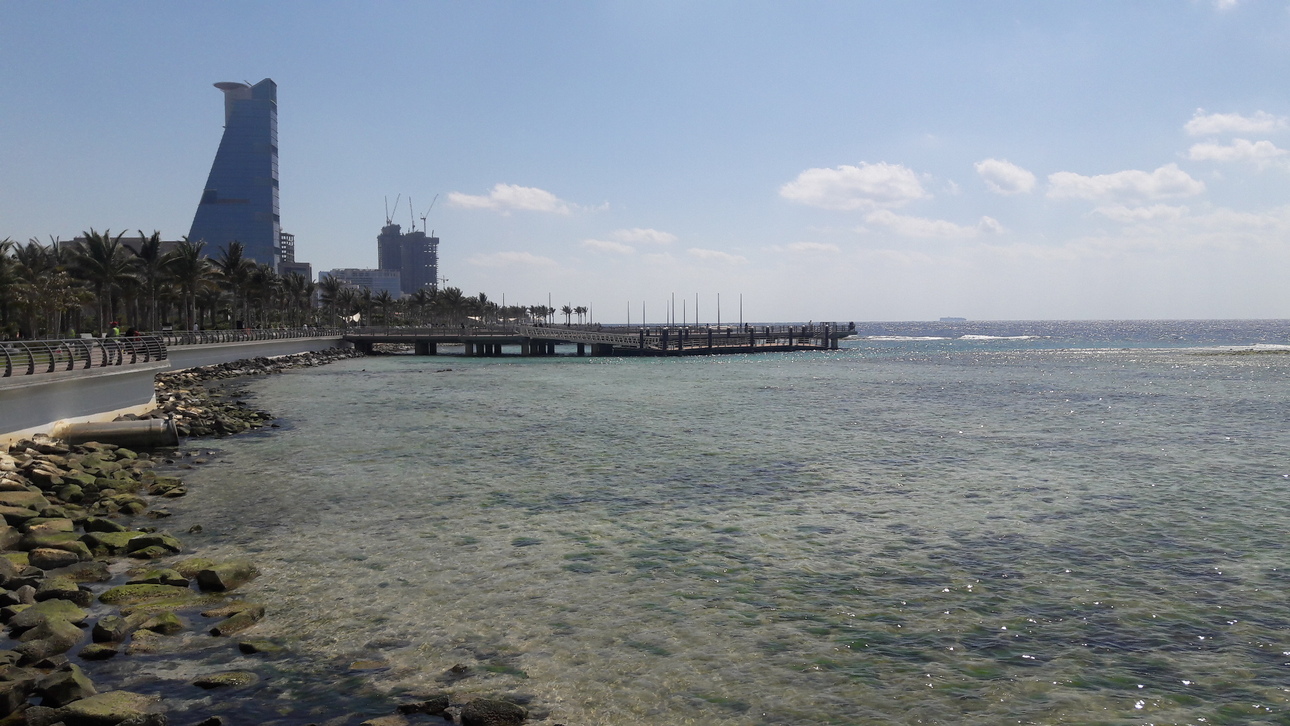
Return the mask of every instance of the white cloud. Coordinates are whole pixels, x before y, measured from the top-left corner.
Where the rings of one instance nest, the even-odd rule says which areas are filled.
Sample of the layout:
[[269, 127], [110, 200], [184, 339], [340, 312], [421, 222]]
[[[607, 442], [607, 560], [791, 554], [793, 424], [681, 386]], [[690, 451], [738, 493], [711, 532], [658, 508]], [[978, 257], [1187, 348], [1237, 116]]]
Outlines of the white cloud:
[[1203, 109], [1198, 109], [1191, 120], [1185, 124], [1184, 129], [1190, 136], [1210, 136], [1228, 133], [1241, 133], [1248, 134], [1271, 133], [1287, 129], [1290, 125], [1286, 117], [1278, 117], [1263, 111], [1258, 111], [1252, 116], [1244, 116], [1238, 113], [1222, 114], [1223, 113], [1205, 114]]
[[1228, 146], [1208, 142], [1195, 144], [1189, 149], [1188, 159], [1198, 161], [1215, 161], [1222, 162], [1245, 161], [1252, 162], [1261, 167], [1268, 165], [1272, 161], [1287, 154], [1287, 150], [1278, 147], [1270, 141], [1263, 140], [1254, 142], [1236, 137]]
[[1150, 172], [1138, 170], [1127, 170], [1104, 175], [1086, 176], [1070, 172], [1057, 172], [1048, 176], [1050, 187], [1046, 196], [1057, 199], [1065, 198], [1096, 199], [1114, 197], [1131, 197], [1153, 199], [1198, 195], [1205, 190], [1205, 185], [1171, 163]]
[[889, 210], [879, 210], [868, 214], [865, 218], [866, 223], [885, 228], [899, 236], [921, 238], [962, 239], [975, 237], [983, 233], [996, 233], [1004, 231], [1002, 226], [997, 220], [984, 215], [975, 226], [964, 226], [949, 221], [894, 214]]
[[635, 248], [617, 241], [590, 239], [582, 241], [582, 246], [594, 250], [606, 252], [610, 252], [627, 255], [635, 253]]
[[677, 241], [677, 236], [670, 233], [652, 229], [634, 228], [617, 230], [611, 234], [617, 240], [627, 243], [646, 243], [666, 245]]
[[696, 248], [691, 248], [687, 250], [687, 254], [700, 260], [719, 262], [729, 264], [745, 264], [749, 261], [741, 256], [715, 250]]
[[568, 215], [571, 211], [571, 205], [547, 191], [533, 187], [528, 187], [499, 183], [486, 195], [470, 195], [459, 192], [451, 192], [448, 197], [450, 204], [467, 209], [487, 209], [504, 212], [515, 210], [547, 212]]
[[811, 242], [795, 242], [787, 245], [786, 249], [790, 252], [799, 253], [836, 253], [840, 252], [840, 248], [836, 245], [827, 243]]
[[559, 266], [554, 260], [527, 252], [508, 251], [482, 255], [476, 255], [466, 259], [469, 264], [482, 267], [554, 267]]
[[870, 209], [899, 206], [911, 201], [928, 197], [915, 172], [905, 166], [881, 162], [873, 164], [863, 162], [858, 166], [845, 165], [834, 168], [811, 168], [800, 173], [796, 179], [782, 186], [779, 191], [780, 197], [811, 206], [834, 210]]
[[1154, 221], [1159, 220], [1177, 220], [1186, 216], [1190, 209], [1185, 206], [1174, 206], [1160, 204], [1150, 206], [1128, 207], [1121, 205], [1098, 206], [1094, 211], [1115, 221], [1126, 223]]
[[1009, 195], [1030, 193], [1035, 186], [1036, 178], [1033, 173], [1023, 168], [1004, 160], [989, 158], [975, 164], [976, 170], [989, 189], [996, 194]]

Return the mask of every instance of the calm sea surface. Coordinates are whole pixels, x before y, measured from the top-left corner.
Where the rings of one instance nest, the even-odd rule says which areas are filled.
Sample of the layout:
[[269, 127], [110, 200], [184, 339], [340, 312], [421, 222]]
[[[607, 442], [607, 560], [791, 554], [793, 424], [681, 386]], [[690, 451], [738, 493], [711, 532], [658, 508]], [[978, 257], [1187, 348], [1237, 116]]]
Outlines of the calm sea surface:
[[437, 679], [456, 663], [479, 674], [449, 686], [459, 692], [523, 694], [552, 724], [713, 724], [1290, 723], [1290, 505], [1290, 354], [1226, 354], [1221, 346], [1290, 343], [1290, 322], [1164, 323], [972, 323], [867, 325], [838, 352], [672, 359], [385, 357], [354, 360], [253, 382], [254, 404], [282, 416], [280, 431], [217, 441], [219, 464], [186, 473], [192, 494], [171, 506], [175, 532], [199, 522], [206, 532], [189, 540], [203, 555], [254, 555], [267, 571], [247, 592], [273, 606], [258, 635], [281, 638], [305, 654], [333, 662], [378, 661], [368, 678], [388, 691], [444, 688]]

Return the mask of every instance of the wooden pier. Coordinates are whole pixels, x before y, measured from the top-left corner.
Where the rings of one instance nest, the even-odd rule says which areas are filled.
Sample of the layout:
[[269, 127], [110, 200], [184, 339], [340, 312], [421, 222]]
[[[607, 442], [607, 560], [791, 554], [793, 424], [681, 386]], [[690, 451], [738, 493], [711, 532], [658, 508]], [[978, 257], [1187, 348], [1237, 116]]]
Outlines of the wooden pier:
[[522, 356], [553, 356], [557, 345], [575, 345], [577, 356], [674, 356], [836, 350], [839, 340], [854, 333], [854, 325], [843, 326], [833, 322], [806, 326], [664, 326], [660, 327], [536, 325], [532, 324], [436, 326], [419, 328], [385, 327], [350, 328], [343, 333], [343, 339], [369, 353], [375, 344], [411, 344], [416, 355], [438, 355], [438, 345], [462, 345], [465, 356], [502, 356], [504, 347], [512, 347]]

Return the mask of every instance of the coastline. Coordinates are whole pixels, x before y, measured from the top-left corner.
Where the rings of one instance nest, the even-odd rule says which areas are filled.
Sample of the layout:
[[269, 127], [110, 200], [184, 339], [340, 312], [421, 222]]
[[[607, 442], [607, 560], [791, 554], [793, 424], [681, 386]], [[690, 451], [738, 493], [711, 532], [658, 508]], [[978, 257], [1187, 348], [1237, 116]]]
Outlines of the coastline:
[[[393, 726], [416, 723], [520, 724], [529, 714], [518, 704], [483, 697], [457, 704], [449, 693], [383, 694], [365, 684], [360, 663], [344, 668], [316, 661], [254, 635], [254, 625], [273, 614], [273, 604], [251, 601], [237, 589], [259, 575], [256, 563], [248, 559], [216, 561], [200, 557], [201, 546], [186, 547], [183, 539], [165, 531], [166, 503], [188, 493], [179, 472], [209, 463], [210, 451], [201, 451], [201, 439], [276, 427], [271, 414], [248, 405], [237, 381], [360, 356], [354, 352], [335, 349], [272, 359], [257, 358], [157, 375], [157, 410], [125, 419], [173, 418], [186, 441], [175, 449], [139, 453], [108, 444], [66, 446], [51, 440], [23, 440], [0, 455], [0, 510], [7, 522], [0, 527], [0, 617], [8, 625], [10, 638], [0, 656], [0, 724], [129, 724], [133, 725], [255, 723]], [[180, 689], [172, 679], [140, 678], [136, 672], [152, 667], [194, 673]], [[281, 703], [288, 693], [294, 709]]]

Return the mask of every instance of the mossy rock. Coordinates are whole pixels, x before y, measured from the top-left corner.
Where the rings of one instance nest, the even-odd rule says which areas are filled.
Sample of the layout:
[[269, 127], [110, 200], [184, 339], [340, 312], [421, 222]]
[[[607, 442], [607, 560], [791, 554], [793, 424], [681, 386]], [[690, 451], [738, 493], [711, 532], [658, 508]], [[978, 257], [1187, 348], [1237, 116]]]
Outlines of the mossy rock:
[[215, 560], [206, 558], [188, 558], [173, 564], [171, 568], [172, 569], [190, 580], [196, 577], [201, 570], [208, 569], [219, 563]]
[[163, 611], [154, 615], [140, 625], [138, 629], [151, 631], [166, 635], [173, 635], [186, 629], [187, 625], [181, 618], [172, 611]]
[[38, 531], [25, 534], [17, 547], [25, 552], [39, 548], [48, 548], [65, 549], [65, 545], [72, 542], [79, 542], [81, 535], [71, 531], [61, 532], [57, 531], [51, 532], [44, 532]]
[[213, 565], [198, 572], [197, 577], [198, 586], [205, 591], [225, 591], [234, 589], [252, 580], [260, 574], [258, 569], [250, 560], [238, 559]]
[[84, 623], [88, 616], [88, 612], [69, 600], [52, 599], [25, 606], [9, 620], [9, 626], [16, 631], [23, 630], [34, 627], [51, 618], [58, 618], [74, 624]]
[[188, 588], [159, 584], [135, 584], [119, 586], [108, 590], [98, 597], [101, 602], [111, 605], [130, 605], [152, 601], [171, 600], [196, 599], [197, 595]]
[[173, 569], [165, 568], [155, 568], [146, 571], [130, 578], [126, 584], [161, 584], [182, 587], [189, 587], [189, 580]]
[[29, 556], [28, 552], [6, 552], [4, 553], [0, 553], [0, 556], [8, 560], [18, 568], [24, 568], [30, 565]]
[[83, 534], [80, 539], [96, 554], [112, 555], [124, 552], [132, 540], [142, 536], [147, 533], [132, 531], [107, 532], [94, 531]]
[[151, 712], [157, 699], [153, 697], [126, 691], [109, 691], [70, 703], [61, 709], [67, 724], [118, 724], [131, 719], [141, 719]]
[[265, 639], [252, 639], [238, 642], [238, 648], [241, 653], [249, 655], [256, 654], [275, 655], [285, 651], [284, 647], [272, 641]]
[[78, 654], [81, 659], [93, 661], [109, 659], [119, 654], [118, 646], [112, 643], [93, 643], [82, 648]]
[[211, 674], [195, 679], [192, 684], [201, 688], [207, 689], [244, 687], [258, 682], [259, 678], [256, 674], [244, 671], [231, 671], [221, 673]]

